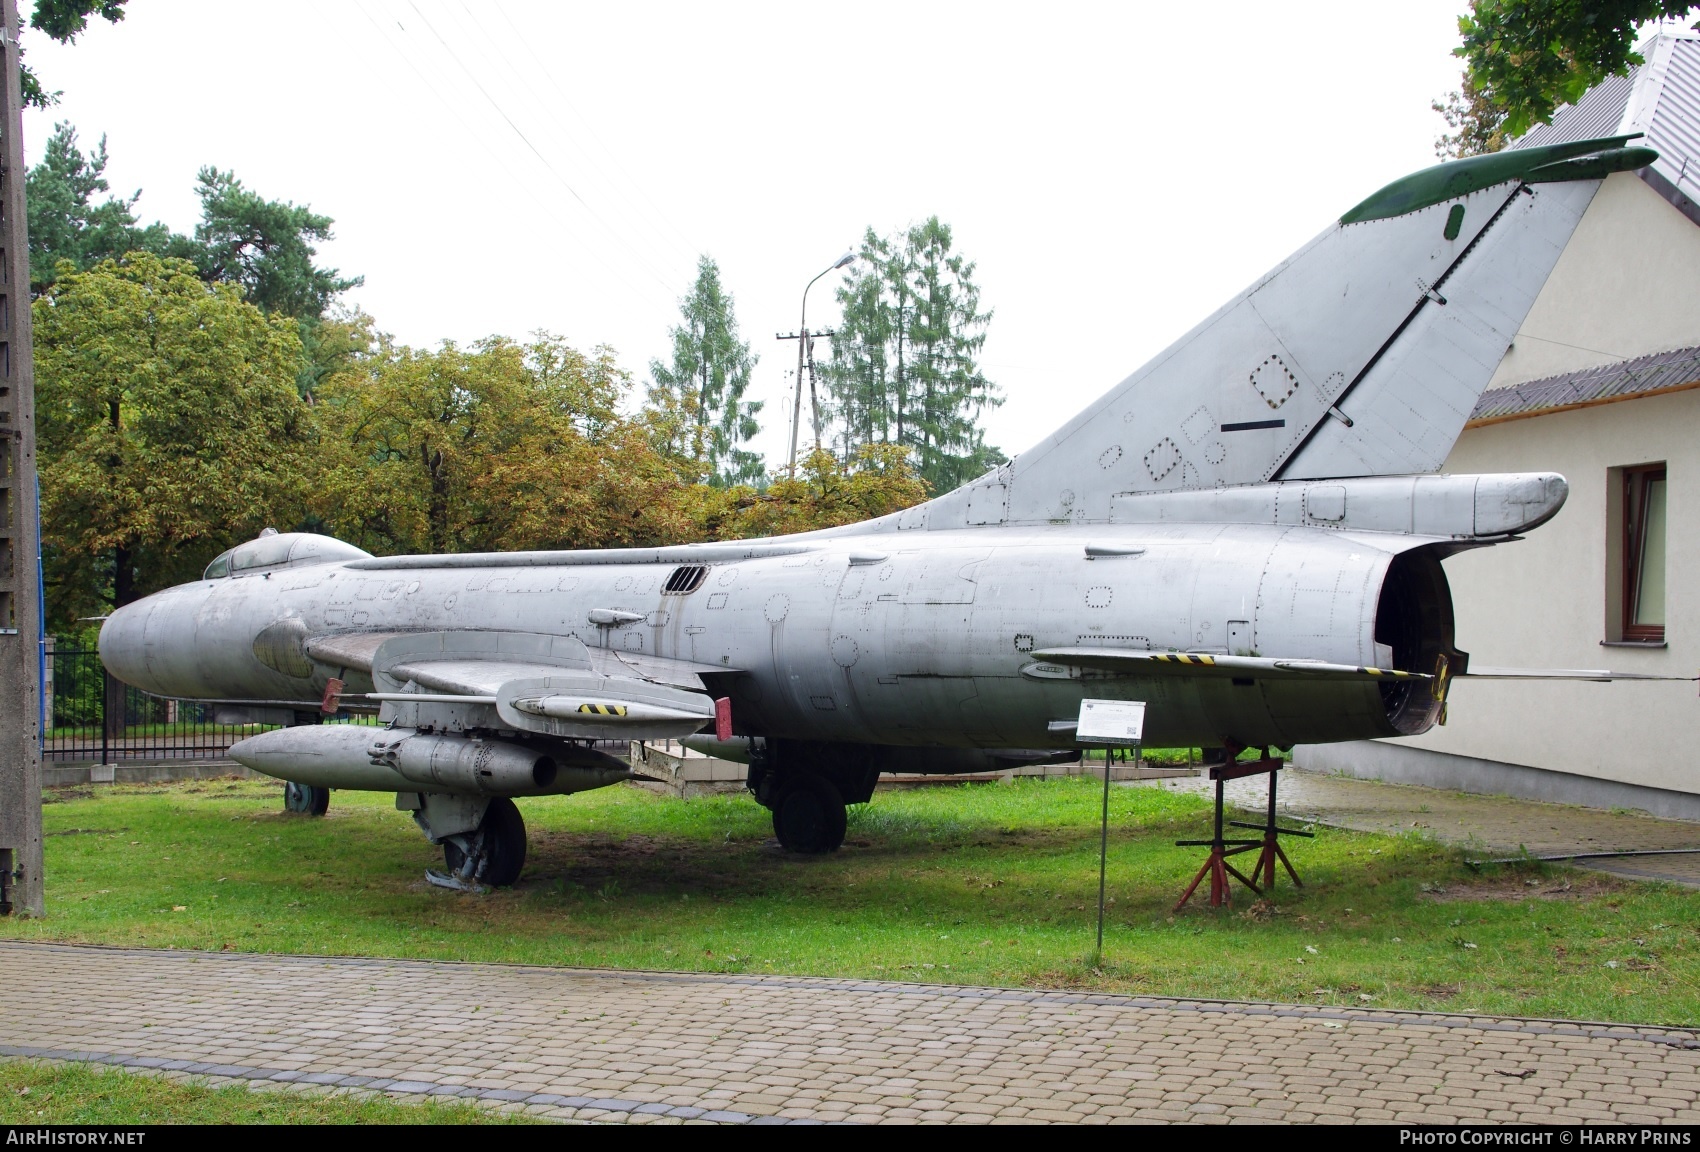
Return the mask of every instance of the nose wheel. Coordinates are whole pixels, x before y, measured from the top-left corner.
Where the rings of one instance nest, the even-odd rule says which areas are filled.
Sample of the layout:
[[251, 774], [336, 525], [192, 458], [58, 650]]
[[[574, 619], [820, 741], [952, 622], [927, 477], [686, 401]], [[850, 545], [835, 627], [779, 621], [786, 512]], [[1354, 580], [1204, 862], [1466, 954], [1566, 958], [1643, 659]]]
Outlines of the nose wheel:
[[499, 797], [491, 800], [479, 828], [474, 832], [449, 836], [442, 840], [448, 879], [454, 882], [443, 886], [471, 889], [481, 885], [496, 887], [510, 886], [517, 880], [524, 865], [526, 853], [526, 833], [523, 820], [516, 806], [510, 799]]
[[330, 792], [328, 788], [305, 785], [293, 782], [286, 782], [284, 786], [284, 806], [287, 811], [312, 816], [323, 816], [329, 808]]

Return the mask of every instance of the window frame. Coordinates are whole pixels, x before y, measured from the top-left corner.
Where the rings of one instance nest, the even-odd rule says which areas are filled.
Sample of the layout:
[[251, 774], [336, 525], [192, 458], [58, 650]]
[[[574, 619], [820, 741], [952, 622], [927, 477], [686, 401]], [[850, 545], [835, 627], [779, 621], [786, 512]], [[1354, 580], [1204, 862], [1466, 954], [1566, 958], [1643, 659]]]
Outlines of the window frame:
[[[1667, 466], [1665, 462], [1623, 468], [1621, 472], [1622, 490], [1620, 551], [1620, 576], [1622, 587], [1621, 622], [1621, 640], [1630, 643], [1657, 644], [1665, 642], [1666, 625], [1646, 625], [1634, 623], [1640, 592], [1648, 523], [1645, 511], [1649, 503], [1647, 497], [1650, 484], [1656, 481], [1666, 483], [1665, 529], [1668, 552], [1669, 528], [1668, 502], [1669, 494]], [[1639, 521], [1633, 513], [1638, 506], [1643, 511]]]

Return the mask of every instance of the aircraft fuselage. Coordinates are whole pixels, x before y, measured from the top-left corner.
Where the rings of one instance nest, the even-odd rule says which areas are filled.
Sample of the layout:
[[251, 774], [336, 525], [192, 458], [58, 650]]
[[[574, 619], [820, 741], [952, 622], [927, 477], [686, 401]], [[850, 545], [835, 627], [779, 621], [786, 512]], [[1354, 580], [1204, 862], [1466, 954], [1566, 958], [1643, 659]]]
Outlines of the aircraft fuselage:
[[[1152, 745], [1278, 744], [1394, 735], [1380, 684], [1085, 673], [1035, 660], [1033, 650], [1081, 644], [1121, 649], [1296, 657], [1362, 665], [1390, 665], [1395, 653], [1375, 640], [1377, 603], [1395, 551], [1367, 538], [1302, 527], [1188, 524], [1118, 529], [963, 530], [817, 540], [793, 553], [706, 564], [699, 583], [684, 594], [664, 592], [679, 563], [609, 563], [404, 570], [363, 569], [360, 562], [313, 564], [184, 584], [117, 611], [102, 630], [102, 654], [118, 677], [160, 695], [221, 700], [311, 701], [340, 673], [352, 691], [369, 685], [358, 672], [309, 659], [301, 643], [309, 636], [472, 629], [576, 636], [591, 648], [727, 670], [709, 686], [730, 696], [739, 734], [868, 744], [1010, 748], [1067, 747], [1073, 741], [1050, 724], [1075, 717], [1083, 696], [1147, 700]], [[1124, 554], [1088, 556], [1088, 546], [1108, 542]]]

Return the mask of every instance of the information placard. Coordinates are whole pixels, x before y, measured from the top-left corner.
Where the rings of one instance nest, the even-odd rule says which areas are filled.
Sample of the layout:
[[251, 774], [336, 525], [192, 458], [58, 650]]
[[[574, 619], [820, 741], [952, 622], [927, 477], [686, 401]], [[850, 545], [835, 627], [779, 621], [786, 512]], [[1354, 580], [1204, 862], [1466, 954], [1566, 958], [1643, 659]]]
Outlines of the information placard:
[[1082, 700], [1075, 736], [1078, 742], [1122, 746], [1138, 745], [1142, 739], [1143, 720], [1146, 706], [1144, 702], [1094, 699]]

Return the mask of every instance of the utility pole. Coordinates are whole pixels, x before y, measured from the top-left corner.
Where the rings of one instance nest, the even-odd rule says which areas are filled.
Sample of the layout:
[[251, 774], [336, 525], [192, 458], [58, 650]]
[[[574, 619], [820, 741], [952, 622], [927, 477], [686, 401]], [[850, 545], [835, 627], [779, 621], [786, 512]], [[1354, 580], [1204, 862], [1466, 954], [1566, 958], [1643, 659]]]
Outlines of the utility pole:
[[814, 336], [830, 337], [836, 336], [836, 331], [829, 330], [818, 333], [806, 335], [803, 342], [807, 349], [807, 354], [813, 422], [814, 448], [818, 452], [821, 448], [821, 418], [816, 379], [816, 369], [814, 357]]
[[0, 86], [0, 913], [44, 914], [42, 854], [41, 685], [44, 655], [40, 585], [31, 324], [18, 35], [20, 28], [17, 0], [0, 0], [0, 46], [4, 57]]
[[[775, 333], [779, 340], [798, 339], [798, 367], [791, 428], [788, 475], [795, 478], [798, 427], [800, 422], [801, 387], [806, 361], [810, 374], [811, 399], [814, 403], [813, 420], [817, 449], [819, 445], [820, 427], [818, 398], [814, 382], [811, 337], [806, 320], [807, 294], [817, 281], [831, 272], [846, 267], [857, 258], [854, 251], [846, 251], [837, 261], [810, 280], [803, 291], [799, 331], [791, 334]], [[814, 335], [834, 335], [830, 331]]]
[[776, 333], [776, 339], [782, 340], [793, 339], [798, 340], [798, 364], [794, 387], [794, 402], [791, 424], [788, 464], [788, 475], [794, 479], [797, 449], [798, 428], [800, 420], [801, 388], [803, 379], [805, 346], [808, 338], [807, 329], [795, 333]]
[[817, 450], [820, 446], [821, 428], [815, 365], [813, 354], [813, 340], [818, 337], [831, 337], [837, 334], [835, 330], [812, 332], [805, 328], [798, 332], [786, 333], [776, 333], [776, 340], [798, 340], [798, 358], [797, 381], [794, 391], [794, 405], [792, 417], [788, 469], [791, 476], [795, 475], [798, 431], [800, 420], [801, 388], [806, 366], [811, 398], [814, 445]]

